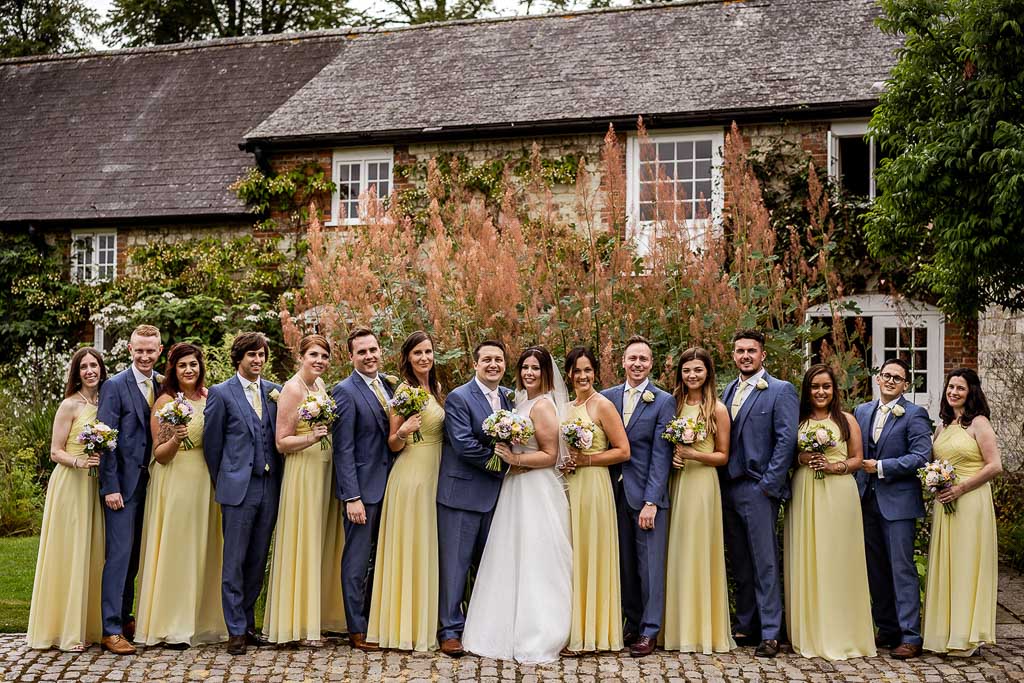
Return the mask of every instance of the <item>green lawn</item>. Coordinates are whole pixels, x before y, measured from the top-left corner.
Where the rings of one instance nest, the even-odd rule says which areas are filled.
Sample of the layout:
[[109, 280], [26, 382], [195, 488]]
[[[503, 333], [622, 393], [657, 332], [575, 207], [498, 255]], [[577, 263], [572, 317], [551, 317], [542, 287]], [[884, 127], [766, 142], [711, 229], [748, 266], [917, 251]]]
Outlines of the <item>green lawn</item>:
[[26, 537], [0, 538], [0, 633], [24, 633], [27, 629], [35, 566], [38, 550], [39, 536]]

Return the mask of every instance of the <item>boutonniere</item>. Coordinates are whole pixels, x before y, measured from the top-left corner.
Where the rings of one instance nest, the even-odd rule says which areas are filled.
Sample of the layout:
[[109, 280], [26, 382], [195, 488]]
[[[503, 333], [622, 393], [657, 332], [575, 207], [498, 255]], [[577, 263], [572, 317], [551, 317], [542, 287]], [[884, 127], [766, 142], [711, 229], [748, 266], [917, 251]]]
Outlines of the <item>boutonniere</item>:
[[156, 372], [155, 377], [156, 382], [162, 384], [165, 380], [165, 375]]
[[394, 375], [388, 374], [383, 374], [384, 377], [390, 385], [394, 386], [393, 387], [398, 385], [400, 381], [398, 377]]
[[891, 410], [892, 415], [897, 418], [902, 416], [905, 414], [905, 410], [902, 405], [896, 404], [898, 405], [893, 406]]
[[652, 403], [655, 399], [655, 395], [650, 390], [645, 390], [641, 395], [641, 400], [645, 403]]
[[277, 403], [280, 396], [280, 392], [276, 389], [272, 389], [268, 394], [268, 399], [276, 403]]
[[512, 408], [516, 407], [515, 406], [515, 396], [514, 392], [510, 391], [506, 391], [504, 394], [506, 399], [509, 403]]
[[755, 387], [759, 390], [764, 390], [768, 388], [768, 382], [763, 378], [761, 378], [756, 382]]

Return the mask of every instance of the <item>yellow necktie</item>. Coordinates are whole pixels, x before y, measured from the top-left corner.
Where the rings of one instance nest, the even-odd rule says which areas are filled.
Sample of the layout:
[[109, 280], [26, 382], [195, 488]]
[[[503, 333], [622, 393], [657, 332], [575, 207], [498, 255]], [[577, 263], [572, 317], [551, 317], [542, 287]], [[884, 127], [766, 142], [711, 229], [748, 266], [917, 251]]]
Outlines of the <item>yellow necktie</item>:
[[731, 406], [731, 414], [734, 420], [739, 411], [745, 396], [750, 387], [749, 382], [742, 382], [736, 391]]
[[638, 389], [634, 387], [630, 387], [627, 391], [626, 405], [623, 414], [623, 422], [627, 427], [635, 409], [636, 403], [636, 396], [638, 392]]
[[880, 414], [876, 418], [872, 438], [873, 442], [877, 442], [881, 435], [887, 416], [891, 409], [890, 406], [881, 406], [879, 409]]
[[247, 391], [250, 393], [250, 402], [255, 412], [260, 419], [262, 419], [262, 406], [260, 397], [257, 391], [257, 384], [254, 382], [249, 384]]
[[154, 401], [154, 396], [153, 383], [152, 378], [146, 378], [143, 383], [146, 388], [145, 397], [146, 401], [150, 408], [152, 408]]
[[375, 394], [383, 409], [387, 412], [388, 408], [388, 402], [381, 386], [379, 377], [376, 377], [371, 383], [371, 387]]

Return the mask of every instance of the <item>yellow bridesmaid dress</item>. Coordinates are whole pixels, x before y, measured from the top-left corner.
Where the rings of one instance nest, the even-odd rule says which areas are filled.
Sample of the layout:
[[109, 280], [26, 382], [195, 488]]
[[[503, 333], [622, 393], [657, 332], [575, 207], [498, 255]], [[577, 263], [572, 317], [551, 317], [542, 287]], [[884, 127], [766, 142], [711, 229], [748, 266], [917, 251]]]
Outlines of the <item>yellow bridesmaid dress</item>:
[[[270, 642], [319, 641], [325, 631], [344, 632], [345, 628], [340, 588], [340, 557], [343, 544], [340, 504], [333, 495], [333, 453], [328, 435], [328, 445], [324, 449], [319, 439], [301, 451], [284, 455], [284, 467], [263, 630]], [[295, 432], [298, 436], [310, 434], [313, 428], [300, 419]], [[319, 388], [315, 393], [325, 395], [325, 391]]]
[[421, 441], [414, 443], [414, 435], [409, 436], [390, 473], [383, 501], [366, 641], [391, 649], [424, 651], [436, 649], [438, 618], [439, 585], [436, 495], [443, 438], [444, 409], [432, 396], [422, 414]]
[[[825, 475], [825, 479], [815, 479], [813, 470], [807, 466], [798, 466], [792, 481], [793, 496], [784, 526], [784, 565], [786, 616], [788, 631], [794, 651], [803, 656], [837, 660], [876, 655], [867, 573], [861, 509], [856, 481], [852, 475]], [[807, 421], [800, 426], [801, 432], [820, 427], [830, 429], [840, 443], [828, 449], [824, 455], [830, 464], [847, 459], [847, 443], [840, 440], [840, 429], [831, 419]]]
[[145, 506], [140, 554], [139, 593], [135, 641], [149, 646], [159, 643], [195, 645], [225, 641], [228, 636], [220, 601], [222, 574], [223, 541], [220, 506], [214, 501], [213, 490], [203, 451], [204, 408], [206, 402], [204, 398], [198, 401], [188, 400], [195, 411], [187, 429], [193, 448], [186, 450], [180, 448], [172, 460], [165, 465], [151, 459], [149, 467], [151, 477]]
[[[27, 643], [30, 648], [73, 650], [102, 639], [102, 621], [100, 603], [102, 572], [104, 557], [104, 518], [100, 502], [98, 478], [89, 476], [89, 470], [57, 464], [50, 477], [45, 501], [27, 633]], [[85, 457], [84, 448], [75, 441], [85, 425], [96, 419], [96, 406], [85, 405], [73, 421], [64, 450], [73, 457]]]
[[[960, 496], [955, 502], [956, 510], [951, 514], [946, 513], [943, 504], [934, 502], [928, 560], [923, 631], [923, 649], [958, 656], [970, 656], [979, 645], [996, 642], [995, 622], [998, 576], [997, 535], [991, 485], [987, 482], [981, 486]], [[977, 441], [959, 424], [955, 423], [944, 428], [934, 443], [933, 456], [935, 460], [946, 460], [954, 466], [958, 482], [964, 482], [977, 474], [984, 464]]]
[[[707, 654], [726, 652], [737, 647], [731, 635], [728, 590], [725, 566], [722, 508], [719, 481], [716, 468], [693, 460], [686, 460], [685, 468], [673, 472], [670, 493], [671, 497], [666, 576], [666, 607], [662, 634], [664, 649]], [[698, 453], [714, 452], [714, 438], [709, 436], [692, 446]], [[696, 418], [700, 412], [700, 405], [684, 405], [680, 416]]]
[[[579, 467], [575, 472], [567, 476], [573, 551], [573, 576], [572, 619], [568, 649], [577, 652], [621, 650], [623, 625], [616, 511], [610, 476], [606, 466]], [[601, 428], [590, 419], [585, 404], [571, 406], [569, 420], [578, 418], [595, 425], [592, 447], [582, 452], [586, 455], [600, 454], [608, 449], [607, 437]]]

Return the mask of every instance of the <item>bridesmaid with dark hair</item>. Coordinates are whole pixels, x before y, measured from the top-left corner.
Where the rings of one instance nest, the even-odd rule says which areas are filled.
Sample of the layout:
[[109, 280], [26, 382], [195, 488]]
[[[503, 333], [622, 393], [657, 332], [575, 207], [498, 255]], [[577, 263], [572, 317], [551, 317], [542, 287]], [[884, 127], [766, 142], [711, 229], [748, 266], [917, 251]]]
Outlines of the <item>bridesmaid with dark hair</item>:
[[29, 647], [39, 649], [58, 648], [65, 651], [79, 652], [102, 638], [102, 618], [100, 606], [102, 572], [104, 559], [104, 519], [100, 502], [98, 477], [90, 475], [90, 468], [99, 467], [99, 455], [86, 455], [84, 448], [76, 439], [86, 425], [96, 419], [99, 388], [108, 376], [101, 354], [95, 348], [81, 348], [71, 358], [64, 399], [58, 408], [52, 429], [51, 459], [56, 465], [48, 481], [26, 641]]
[[[150, 469], [150, 480], [143, 522], [139, 584], [139, 594], [135, 642], [147, 645], [162, 643], [175, 649], [227, 640], [228, 634], [220, 604], [223, 540], [220, 506], [216, 504], [203, 449], [204, 415], [207, 393], [205, 385], [206, 371], [202, 349], [192, 343], [176, 343], [170, 349], [160, 393], [154, 404], [150, 420], [154, 446]], [[158, 412], [177, 398], [178, 393], [193, 410], [189, 424], [176, 426], [159, 421]]]
[[[940, 406], [941, 425], [937, 428], [933, 446], [933, 458], [937, 461], [946, 460], [955, 468], [956, 480], [953, 485], [937, 493], [933, 510], [926, 586], [923, 635], [925, 650], [957, 656], [971, 656], [982, 644], [995, 642], [995, 623], [998, 575], [997, 530], [990, 482], [1002, 472], [1001, 458], [990, 417], [990, 410], [977, 373], [969, 368], [958, 368], [948, 374]], [[954, 513], [945, 510], [947, 502], [955, 505]]]

